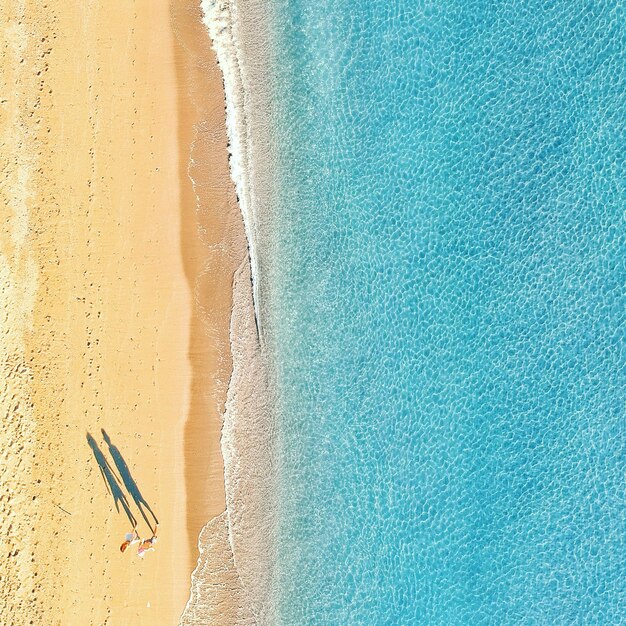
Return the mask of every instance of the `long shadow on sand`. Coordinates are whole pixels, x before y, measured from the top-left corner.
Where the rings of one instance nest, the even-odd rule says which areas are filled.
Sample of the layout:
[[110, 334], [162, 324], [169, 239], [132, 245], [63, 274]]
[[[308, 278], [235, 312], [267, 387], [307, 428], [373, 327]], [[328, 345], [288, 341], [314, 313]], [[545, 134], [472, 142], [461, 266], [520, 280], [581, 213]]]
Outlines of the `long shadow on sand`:
[[146, 514], [146, 510], [150, 513], [155, 525], [158, 525], [158, 519], [141, 493], [122, 455], [117, 447], [113, 445], [108, 435], [104, 429], [100, 429], [107, 445], [110, 454], [120, 475], [125, 487], [137, 506], [148, 526], [152, 529], [153, 533], [157, 530], [153, 527]]
[[137, 522], [130, 509], [128, 501], [109, 463], [90, 433], [87, 433], [86, 438], [97, 462], [107, 489], [113, 498], [118, 514], [120, 511], [120, 505], [121, 505], [133, 527], [137, 527]]

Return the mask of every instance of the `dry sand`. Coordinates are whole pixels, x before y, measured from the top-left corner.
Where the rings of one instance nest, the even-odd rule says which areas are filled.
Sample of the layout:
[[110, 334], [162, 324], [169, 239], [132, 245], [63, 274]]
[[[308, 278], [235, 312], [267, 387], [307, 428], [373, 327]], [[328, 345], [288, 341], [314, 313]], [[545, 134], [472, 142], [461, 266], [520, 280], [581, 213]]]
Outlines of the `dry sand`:
[[[79, 1], [69, 0], [6, 0], [0, 9], [2, 35], [0, 113], [1, 168], [0, 195], [4, 228], [0, 238], [0, 354], [3, 371], [0, 394], [3, 427], [0, 433], [0, 539], [5, 558], [0, 559], [0, 624], [133, 625], [177, 624], [189, 596], [190, 573], [196, 564], [198, 534], [205, 523], [225, 510], [223, 466], [218, 440], [231, 367], [229, 340], [233, 274], [246, 258], [245, 236], [228, 170], [222, 80], [195, 2], [140, 0]], [[112, 460], [100, 429], [104, 428], [124, 458], [135, 483], [160, 520], [158, 547], [141, 561], [133, 550], [121, 555], [119, 546], [131, 526], [123, 510], [118, 513], [85, 435], [90, 432], [105, 457]], [[150, 532], [133, 501], [128, 498], [143, 537]], [[233, 585], [233, 570], [224, 569], [224, 590]]]

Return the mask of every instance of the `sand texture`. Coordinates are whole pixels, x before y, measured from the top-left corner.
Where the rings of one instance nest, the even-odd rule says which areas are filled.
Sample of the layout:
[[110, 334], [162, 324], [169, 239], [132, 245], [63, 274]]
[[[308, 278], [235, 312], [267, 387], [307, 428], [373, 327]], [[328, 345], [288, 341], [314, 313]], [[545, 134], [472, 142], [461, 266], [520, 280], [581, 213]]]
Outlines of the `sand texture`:
[[[229, 341], [233, 276], [246, 257], [245, 235], [228, 169], [222, 79], [194, 2], [91, 2], [6, 0], [0, 9], [2, 36], [0, 118], [2, 173], [0, 193], [4, 227], [0, 239], [1, 409], [0, 452], [0, 535], [5, 558], [0, 561], [0, 624], [123, 624], [142, 625], [177, 624], [189, 598], [191, 573], [196, 566], [198, 534], [215, 517], [217, 561], [233, 562], [227, 537], [220, 434], [232, 364]], [[146, 538], [155, 515], [160, 521], [156, 550], [139, 559], [134, 546], [122, 555], [119, 546], [132, 525], [126, 507]], [[229, 567], [212, 573], [218, 588], [240, 584]], [[225, 623], [231, 623], [226, 602], [233, 594], [221, 598]]]

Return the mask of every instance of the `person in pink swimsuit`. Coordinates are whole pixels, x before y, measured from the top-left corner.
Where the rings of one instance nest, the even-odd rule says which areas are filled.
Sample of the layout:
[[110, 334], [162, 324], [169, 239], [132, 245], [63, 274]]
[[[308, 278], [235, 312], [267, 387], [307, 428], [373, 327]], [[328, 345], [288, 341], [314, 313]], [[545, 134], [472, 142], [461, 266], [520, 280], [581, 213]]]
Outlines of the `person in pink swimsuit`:
[[156, 525], [152, 537], [149, 539], [142, 540], [139, 545], [137, 553], [139, 557], [144, 558], [145, 553], [155, 549], [155, 545], [154, 545], [157, 541], [157, 536], [158, 525]]

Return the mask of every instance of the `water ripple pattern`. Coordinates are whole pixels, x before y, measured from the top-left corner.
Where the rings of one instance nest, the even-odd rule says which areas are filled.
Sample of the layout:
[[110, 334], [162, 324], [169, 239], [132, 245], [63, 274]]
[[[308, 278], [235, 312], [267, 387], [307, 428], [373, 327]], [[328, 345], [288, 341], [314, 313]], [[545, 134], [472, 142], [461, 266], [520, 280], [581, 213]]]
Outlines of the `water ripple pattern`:
[[262, 234], [273, 257], [262, 260], [268, 297], [264, 309], [280, 395], [278, 577], [276, 601], [283, 625], [619, 624], [626, 620], [626, 476], [624, 318], [625, 307], [626, 14], [618, 1], [547, 0], [272, 0], [276, 58], [272, 73], [278, 201], [272, 226]]

